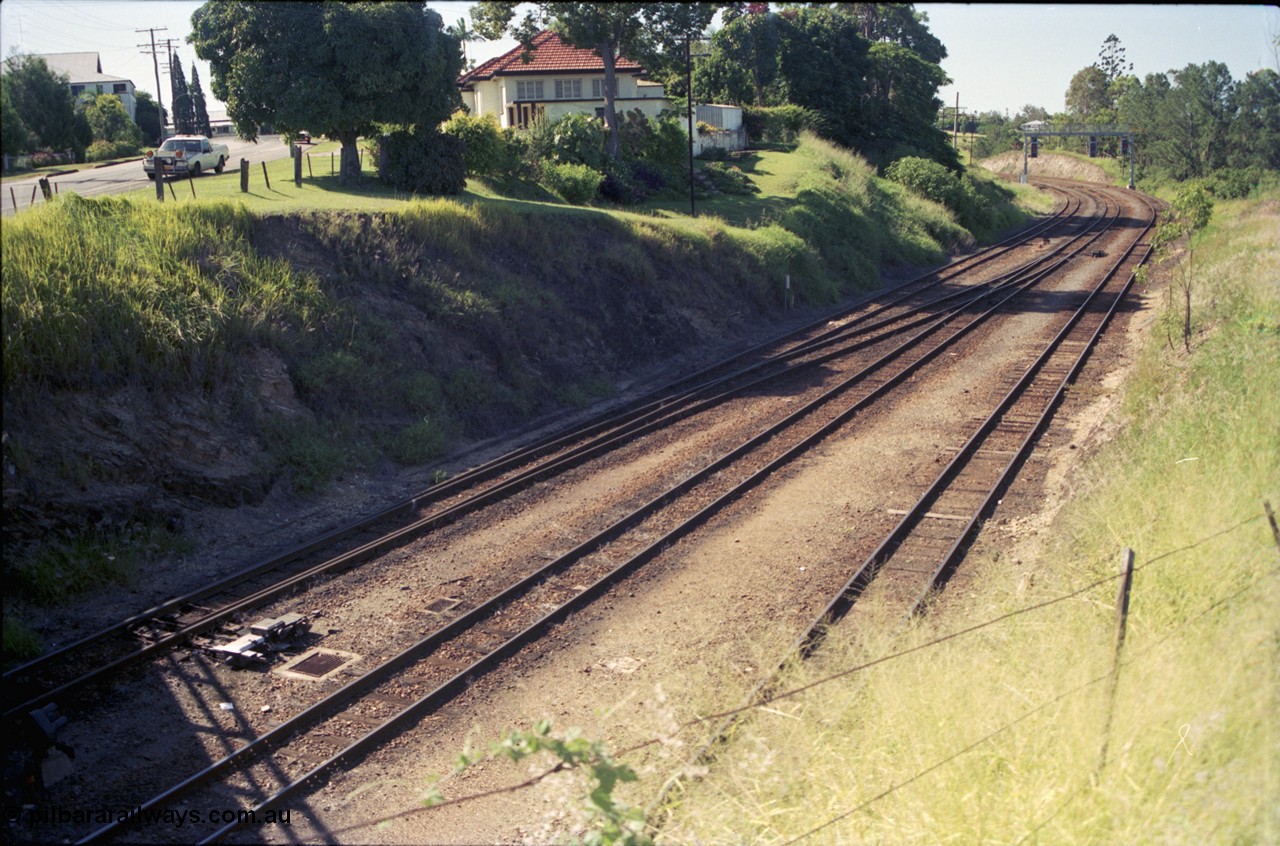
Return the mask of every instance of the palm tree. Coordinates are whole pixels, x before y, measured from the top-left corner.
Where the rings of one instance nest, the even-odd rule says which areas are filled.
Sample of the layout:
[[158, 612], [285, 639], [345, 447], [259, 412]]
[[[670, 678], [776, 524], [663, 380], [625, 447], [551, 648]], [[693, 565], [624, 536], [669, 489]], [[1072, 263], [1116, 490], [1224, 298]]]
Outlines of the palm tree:
[[485, 41], [485, 38], [474, 30], [470, 28], [466, 17], [460, 17], [454, 26], [449, 28], [450, 32], [460, 40], [463, 48], [465, 66], [468, 70], [474, 65], [473, 61], [468, 58], [466, 46], [468, 42], [474, 42]]

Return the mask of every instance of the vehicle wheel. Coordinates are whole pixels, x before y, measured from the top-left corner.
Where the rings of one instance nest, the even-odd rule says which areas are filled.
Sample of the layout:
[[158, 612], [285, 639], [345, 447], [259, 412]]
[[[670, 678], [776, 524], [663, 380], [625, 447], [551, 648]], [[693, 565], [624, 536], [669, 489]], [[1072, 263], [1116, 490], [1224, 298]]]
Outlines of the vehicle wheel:
[[199, 162], [195, 162], [191, 168], [191, 174], [193, 178], [199, 178], [201, 175], [201, 166]]
[[215, 173], [219, 174], [223, 173], [225, 164], [225, 160], [220, 157], [218, 163], [215, 167]]

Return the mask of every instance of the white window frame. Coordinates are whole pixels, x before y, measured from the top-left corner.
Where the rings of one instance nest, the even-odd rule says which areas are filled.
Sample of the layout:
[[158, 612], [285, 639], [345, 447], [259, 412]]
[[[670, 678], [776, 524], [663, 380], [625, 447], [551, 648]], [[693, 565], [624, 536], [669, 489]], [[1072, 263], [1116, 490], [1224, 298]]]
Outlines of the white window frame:
[[517, 92], [516, 100], [523, 101], [540, 101], [544, 99], [544, 93], [543, 80], [517, 80], [516, 84]]
[[604, 95], [603, 92], [603, 79], [597, 78], [592, 78], [592, 97], [595, 99], [602, 99]]
[[560, 100], [571, 100], [582, 99], [581, 86], [581, 78], [573, 78], [569, 79], [555, 79], [555, 99]]

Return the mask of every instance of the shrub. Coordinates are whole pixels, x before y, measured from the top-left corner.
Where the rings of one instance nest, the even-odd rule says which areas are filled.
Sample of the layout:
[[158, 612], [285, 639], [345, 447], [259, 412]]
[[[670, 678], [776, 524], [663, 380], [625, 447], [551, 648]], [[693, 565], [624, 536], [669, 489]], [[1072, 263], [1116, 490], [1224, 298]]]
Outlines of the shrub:
[[582, 164], [560, 163], [544, 163], [542, 170], [542, 183], [570, 204], [581, 205], [595, 197], [604, 179], [604, 173]]
[[435, 195], [460, 193], [465, 188], [466, 162], [464, 155], [464, 142], [457, 136], [435, 131], [412, 132], [398, 130], [379, 137], [376, 147], [379, 176], [383, 182], [400, 190]]
[[552, 152], [551, 159], [558, 163], [579, 164], [598, 169], [602, 166], [605, 158], [604, 151], [605, 134], [603, 122], [593, 116], [582, 114], [568, 114], [556, 121], [552, 126]]
[[745, 194], [758, 193], [759, 189], [745, 173], [740, 168], [721, 162], [710, 162], [703, 168], [704, 172], [710, 176], [716, 189], [725, 194]]
[[1206, 188], [1214, 197], [1225, 200], [1232, 199], [1242, 199], [1248, 196], [1258, 183], [1259, 179], [1258, 173], [1250, 169], [1223, 169], [1215, 172], [1207, 182]]
[[138, 155], [139, 151], [137, 144], [127, 141], [114, 142], [103, 140], [97, 140], [87, 147], [85, 158], [89, 162], [105, 161]]
[[398, 432], [387, 441], [385, 448], [388, 455], [395, 461], [403, 465], [413, 465], [425, 463], [442, 455], [446, 451], [447, 439], [442, 429], [428, 417]]
[[958, 211], [963, 193], [959, 177], [944, 166], [931, 160], [917, 157], [906, 157], [897, 160], [885, 170], [885, 177], [906, 187], [920, 196], [948, 207], [954, 211]]
[[819, 131], [821, 121], [818, 114], [809, 109], [795, 105], [767, 107], [743, 106], [743, 123], [749, 138], [755, 141], [770, 143], [794, 143], [802, 130]]
[[500, 175], [509, 169], [506, 159], [506, 144], [496, 119], [492, 115], [472, 116], [460, 111], [452, 116], [441, 128], [442, 133], [462, 139], [467, 174], [471, 176], [489, 176]]
[[688, 148], [687, 133], [676, 118], [661, 118], [654, 127], [654, 132], [648, 143], [637, 158], [661, 166], [677, 167], [687, 162]]

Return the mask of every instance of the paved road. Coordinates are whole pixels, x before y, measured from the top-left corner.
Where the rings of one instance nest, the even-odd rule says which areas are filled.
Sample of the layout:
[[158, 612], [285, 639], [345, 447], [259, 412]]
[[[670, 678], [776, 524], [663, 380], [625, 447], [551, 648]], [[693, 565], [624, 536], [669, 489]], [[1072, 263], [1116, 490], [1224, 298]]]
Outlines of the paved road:
[[[126, 192], [154, 184], [146, 177], [140, 159], [127, 162], [72, 172], [49, 179], [58, 192], [73, 191], [85, 197]], [[287, 157], [288, 148], [279, 135], [259, 136], [258, 142], [247, 142], [233, 136], [225, 140], [225, 136], [217, 138], [217, 143], [226, 143], [229, 149], [228, 170], [220, 178], [233, 178], [226, 175], [238, 173], [239, 160], [244, 157], [252, 164]], [[38, 175], [18, 180], [6, 180], [0, 194], [0, 211], [6, 216], [14, 214], [16, 201], [19, 213], [28, 208], [32, 201], [33, 189], [37, 187]], [[41, 194], [36, 189], [35, 204], [43, 202]]]

